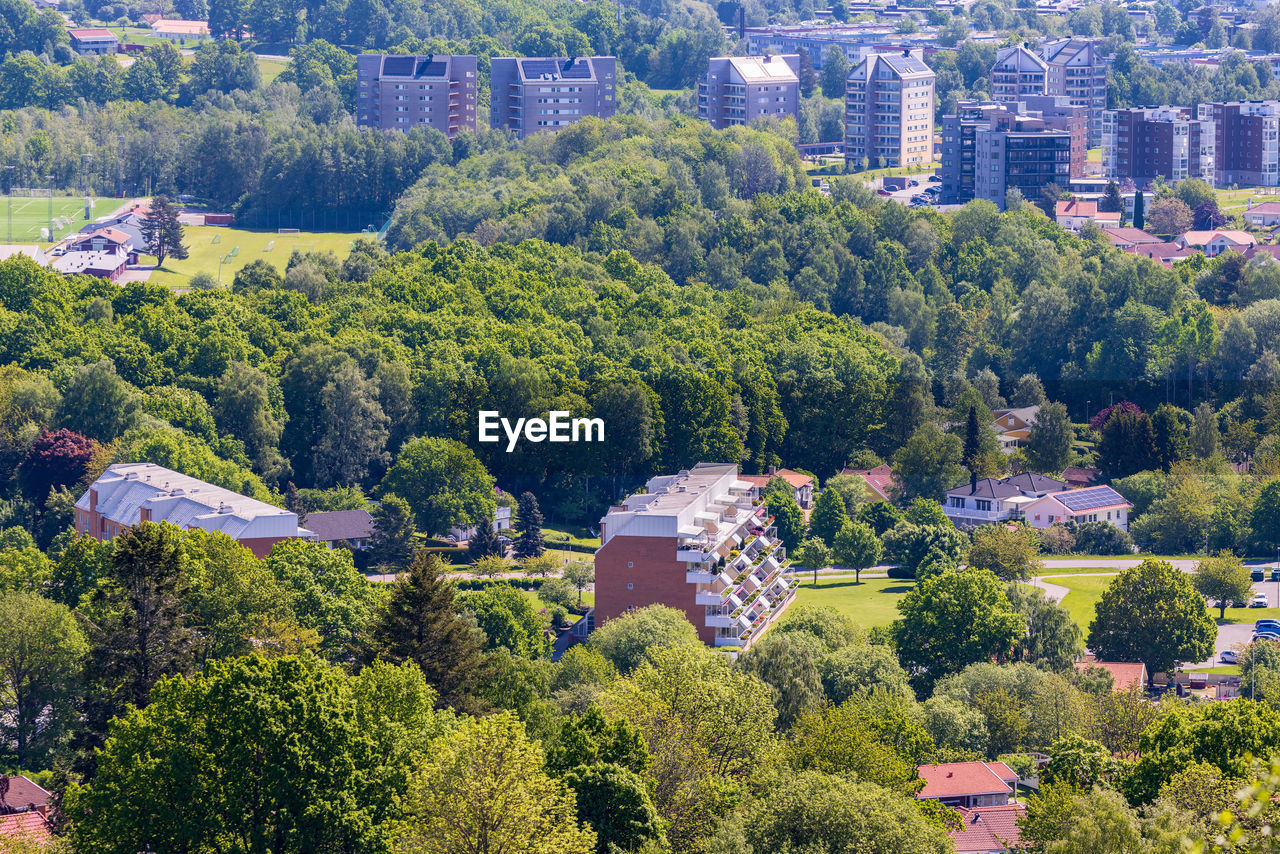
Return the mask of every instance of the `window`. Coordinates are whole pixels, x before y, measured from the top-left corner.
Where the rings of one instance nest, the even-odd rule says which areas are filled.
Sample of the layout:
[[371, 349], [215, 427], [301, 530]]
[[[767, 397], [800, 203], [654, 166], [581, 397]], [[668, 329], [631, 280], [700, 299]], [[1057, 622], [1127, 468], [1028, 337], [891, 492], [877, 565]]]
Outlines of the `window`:
[[958, 497], [952, 496], [949, 501], [950, 506], [954, 508], [962, 508], [965, 506], [963, 497]]
[[975, 502], [976, 509], [980, 511], [990, 511], [992, 503], [990, 500], [977, 499]]
[[627, 585], [626, 586], [628, 590], [633, 590], [633, 583], [627, 583]]
[[627, 567], [629, 568], [633, 568], [633, 562], [629, 561], [628, 560]]

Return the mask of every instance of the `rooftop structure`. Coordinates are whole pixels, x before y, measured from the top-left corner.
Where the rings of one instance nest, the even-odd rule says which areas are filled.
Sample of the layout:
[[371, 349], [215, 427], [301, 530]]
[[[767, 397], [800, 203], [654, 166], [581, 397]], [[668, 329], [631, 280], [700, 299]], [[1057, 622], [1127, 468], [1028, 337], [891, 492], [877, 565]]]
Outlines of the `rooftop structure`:
[[1015, 102], [1029, 95], [1046, 95], [1048, 65], [1043, 59], [1022, 45], [1000, 49], [991, 70], [990, 82], [992, 99], [999, 102]]
[[597, 56], [562, 58], [492, 58], [491, 63], [491, 94], [490, 127], [512, 130], [522, 139], [533, 133], [553, 130], [573, 124], [588, 116], [611, 118], [616, 110], [616, 57]]
[[463, 55], [398, 55], [362, 54], [357, 57], [357, 95], [356, 116], [359, 126], [385, 129], [408, 130], [415, 128], [432, 128], [452, 138], [461, 132], [477, 130], [478, 68], [476, 57]]
[[916, 797], [923, 800], [937, 800], [946, 806], [972, 808], [1007, 804], [1019, 777], [1009, 766], [1002, 762], [971, 761], [933, 765], [922, 765], [918, 767], [919, 776], [926, 782], [924, 787]]
[[1027, 524], [1037, 528], [1045, 528], [1054, 524], [1072, 522], [1076, 523], [1105, 522], [1127, 531], [1128, 513], [1132, 508], [1132, 504], [1110, 486], [1102, 485], [1051, 492], [1024, 506], [1022, 513]]
[[119, 40], [117, 36], [106, 28], [78, 28], [67, 30], [72, 49], [81, 55], [95, 55], [114, 54], [118, 52]]
[[762, 117], [781, 118], [787, 116], [796, 117], [799, 105], [799, 55], [792, 54], [783, 56], [715, 57], [708, 60], [708, 70], [698, 82], [698, 115], [718, 129], [745, 124]]
[[870, 54], [851, 70], [846, 80], [845, 162], [854, 169], [923, 165], [932, 161], [935, 84], [936, 75], [925, 63], [920, 50], [904, 50], [899, 52]]
[[945, 514], [958, 526], [969, 526], [1021, 519], [1026, 506], [1047, 495], [1068, 489], [1068, 485], [1061, 481], [1035, 473], [1023, 473], [1002, 479], [983, 478], [947, 491], [943, 508]]

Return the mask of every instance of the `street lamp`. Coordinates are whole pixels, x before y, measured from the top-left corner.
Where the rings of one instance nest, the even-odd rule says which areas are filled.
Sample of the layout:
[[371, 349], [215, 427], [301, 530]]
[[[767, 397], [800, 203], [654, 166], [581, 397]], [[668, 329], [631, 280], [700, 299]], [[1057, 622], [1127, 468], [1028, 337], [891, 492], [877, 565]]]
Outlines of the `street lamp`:
[[52, 174], [46, 176], [48, 192], [48, 233], [50, 242], [54, 242], [53, 211], [52, 183], [54, 178]]
[[6, 165], [6, 194], [8, 201], [8, 243], [13, 244], [12, 225], [12, 195], [11, 197], [13, 175], [16, 168], [14, 165]]

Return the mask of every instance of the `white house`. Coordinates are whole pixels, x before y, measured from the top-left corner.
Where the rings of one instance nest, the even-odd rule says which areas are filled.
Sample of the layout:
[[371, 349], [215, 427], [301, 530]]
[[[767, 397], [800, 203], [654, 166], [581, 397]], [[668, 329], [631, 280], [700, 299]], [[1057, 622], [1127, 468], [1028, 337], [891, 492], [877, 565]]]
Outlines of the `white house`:
[[1197, 248], [1202, 250], [1207, 257], [1215, 257], [1225, 251], [1232, 250], [1243, 253], [1250, 247], [1256, 245], [1256, 239], [1248, 233], [1240, 230], [1217, 230], [1215, 231], [1189, 231], [1174, 239], [1174, 243], [1183, 248]]
[[[508, 507], [497, 507], [494, 514], [493, 525], [495, 532], [501, 532], [506, 531], [512, 528], [512, 509]], [[476, 533], [475, 527], [453, 527], [448, 532], [450, 537], [455, 541], [460, 542], [468, 540]]]
[[1073, 200], [1056, 202], [1055, 212], [1057, 224], [1066, 229], [1073, 232], [1078, 232], [1085, 222], [1092, 221], [1096, 222], [1103, 227], [1120, 227], [1120, 212], [1100, 212], [1096, 201]]
[[1280, 224], [1280, 202], [1267, 202], [1250, 207], [1244, 214], [1244, 219], [1250, 226], [1258, 228], [1269, 228]]
[[1024, 507], [1048, 494], [1069, 489], [1067, 483], [1034, 473], [1022, 473], [1000, 480], [985, 478], [947, 491], [943, 507], [944, 513], [958, 528], [1021, 519]]
[[1068, 523], [1105, 522], [1127, 531], [1129, 512], [1133, 505], [1108, 485], [1065, 490], [1046, 495], [1027, 505], [1023, 510], [1025, 522], [1035, 528], [1046, 528], [1057, 523]]

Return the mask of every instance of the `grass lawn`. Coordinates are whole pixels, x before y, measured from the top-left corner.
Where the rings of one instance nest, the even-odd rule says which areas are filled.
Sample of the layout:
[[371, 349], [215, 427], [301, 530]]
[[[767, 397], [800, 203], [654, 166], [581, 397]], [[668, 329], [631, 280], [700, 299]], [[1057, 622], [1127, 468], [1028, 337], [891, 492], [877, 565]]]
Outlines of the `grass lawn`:
[[[38, 243], [47, 247], [52, 241], [40, 241], [41, 228], [49, 228], [50, 198], [8, 196], [1, 210], [0, 228], [3, 241], [21, 244]], [[107, 215], [126, 202], [122, 199], [92, 197], [94, 206], [87, 221], [84, 215], [84, 195], [56, 196], [52, 198], [53, 217], [67, 217], [71, 220], [68, 225], [54, 228], [54, 241], [78, 230], [93, 219]], [[12, 241], [9, 240], [10, 208], [12, 212]]]
[[1222, 665], [1206, 668], [1202, 668], [1182, 669], [1182, 672], [1193, 673], [1202, 673], [1220, 675], [1240, 675], [1240, 668], [1236, 665]]
[[1087, 633], [1089, 625], [1093, 621], [1095, 607], [1104, 589], [1114, 580], [1114, 576], [1090, 576], [1069, 578], [1047, 579], [1049, 583], [1068, 588], [1069, 592], [1060, 603], [1066, 608], [1082, 631]]
[[1280, 608], [1227, 608], [1225, 619], [1217, 619], [1218, 609], [1210, 606], [1209, 611], [1219, 625], [1244, 624], [1253, 624], [1259, 619], [1265, 618], [1280, 619]]
[[543, 530], [547, 543], [565, 542], [563, 536], [558, 537], [553, 535], [567, 535], [569, 543], [576, 545], [593, 548], [599, 548], [601, 544], [599, 537], [592, 537], [585, 528], [566, 526], [543, 525]]
[[1119, 570], [1107, 567], [1056, 567], [1051, 563], [1046, 562], [1042, 571], [1035, 573], [1035, 577], [1045, 579], [1051, 583], [1056, 583], [1053, 578], [1061, 576], [1094, 575], [1100, 573], [1106, 573], [1114, 576], [1118, 574]]
[[186, 260], [167, 259], [164, 267], [152, 274], [150, 281], [173, 288], [185, 288], [190, 278], [202, 270], [216, 277], [219, 273], [219, 262], [236, 250], [234, 256], [221, 265], [221, 282], [229, 285], [236, 272], [250, 262], [261, 259], [266, 260], [282, 272], [294, 248], [304, 251], [332, 251], [342, 260], [349, 252], [351, 242], [362, 235], [355, 233], [305, 232], [281, 236], [274, 231], [238, 229], [218, 226], [187, 226], [185, 230], [185, 239], [190, 255]]
[[256, 61], [261, 75], [261, 83], [264, 88], [270, 85], [289, 64], [289, 61], [270, 59], [265, 59], [261, 57], [256, 57]]
[[[1216, 190], [1220, 210], [1225, 213], [1229, 210], [1243, 211], [1247, 207], [1249, 199], [1254, 197], [1256, 193], [1255, 188], [1243, 188], [1234, 190], [1226, 189], [1220, 189]], [[1270, 196], [1259, 196], [1260, 201], [1275, 200]]]
[[820, 577], [816, 587], [812, 582], [812, 574], [801, 573], [797, 576], [803, 581], [797, 591], [797, 602], [831, 607], [853, 619], [857, 624], [865, 628], [888, 625], [898, 618], [897, 603], [914, 585], [914, 581], [883, 578], [865, 579], [862, 584], [855, 584], [853, 579], [825, 580]]
[[1093, 148], [1087, 149], [1086, 154], [1086, 162], [1093, 163], [1102, 163], [1102, 148], [1100, 147]]

